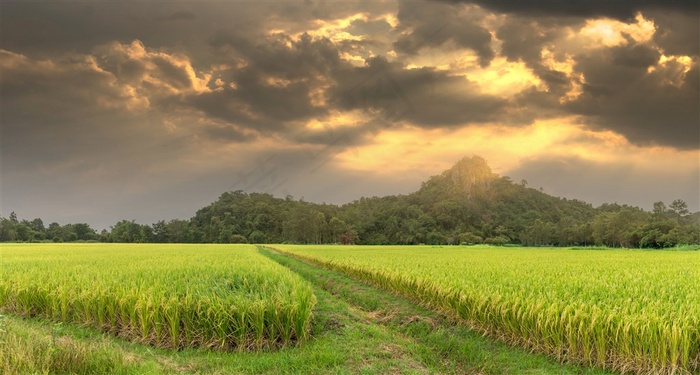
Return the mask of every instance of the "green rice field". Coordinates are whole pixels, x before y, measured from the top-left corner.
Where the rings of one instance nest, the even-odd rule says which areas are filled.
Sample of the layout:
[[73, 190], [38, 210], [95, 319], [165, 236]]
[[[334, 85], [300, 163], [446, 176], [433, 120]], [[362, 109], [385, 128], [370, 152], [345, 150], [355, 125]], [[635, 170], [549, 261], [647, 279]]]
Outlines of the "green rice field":
[[560, 359], [624, 372], [655, 373], [698, 373], [700, 369], [700, 252], [617, 250], [582, 250], [543, 248], [356, 246], [308, 246], [280, 245], [274, 247], [284, 252], [323, 267], [344, 273], [413, 299], [425, 306], [448, 314], [481, 331], [517, 345], [547, 353]]
[[[550, 369], [540, 373], [592, 373], [691, 374], [700, 373], [700, 252], [464, 246], [381, 246], [273, 245], [265, 249], [250, 245], [62, 244], [2, 244], [0, 259], [0, 340], [14, 347], [31, 348], [21, 332], [40, 332], [33, 319], [74, 326], [173, 352], [167, 355], [182, 364], [182, 373], [193, 367], [207, 373], [218, 373], [211, 360], [223, 360], [228, 371], [237, 372], [237, 360], [224, 352], [245, 353], [244, 363], [267, 373], [295, 373], [268, 361], [303, 363], [316, 360], [314, 373], [392, 372], [427, 373], [459, 372], [494, 373], [514, 373], [544, 366]], [[51, 368], [37, 364], [47, 355], [60, 356], [61, 366], [69, 366], [78, 355], [89, 365], [93, 354], [108, 366], [130, 366], [131, 355], [85, 342], [78, 344], [63, 335], [58, 342], [53, 334], [41, 336], [38, 346], [19, 359], [16, 353], [0, 351], [0, 370]], [[412, 309], [401, 302], [371, 303], [382, 289], [409, 300], [405, 303], [448, 317], [446, 326], [427, 313]], [[460, 327], [510, 345], [514, 350], [502, 348], [451, 327]], [[359, 288], [340, 276], [364, 281], [369, 289]], [[318, 296], [323, 296], [324, 307], [315, 312]], [[349, 302], [357, 304], [351, 309], [335, 307]], [[456, 352], [452, 340], [464, 340]], [[198, 351], [196, 363], [187, 348]], [[546, 354], [552, 363], [547, 362], [534, 353]], [[422, 344], [408, 344], [408, 335]], [[210, 357], [209, 352], [223, 353], [224, 357]], [[292, 257], [304, 262], [291, 266]], [[21, 324], [15, 317], [32, 318]], [[158, 360], [156, 368], [171, 362]], [[460, 337], [449, 336], [447, 332], [459, 332]], [[9, 317], [3, 327], [2, 314]], [[450, 337], [432, 342], [435, 337]]]
[[310, 286], [295, 274], [259, 254], [253, 245], [194, 245], [54, 244], [24, 245], [2, 244], [2, 277], [0, 281], [0, 311], [26, 317], [43, 317], [56, 321], [77, 323], [119, 336], [155, 346], [172, 348], [203, 347], [226, 350], [251, 348], [258, 349], [284, 346], [307, 338], [315, 297]]

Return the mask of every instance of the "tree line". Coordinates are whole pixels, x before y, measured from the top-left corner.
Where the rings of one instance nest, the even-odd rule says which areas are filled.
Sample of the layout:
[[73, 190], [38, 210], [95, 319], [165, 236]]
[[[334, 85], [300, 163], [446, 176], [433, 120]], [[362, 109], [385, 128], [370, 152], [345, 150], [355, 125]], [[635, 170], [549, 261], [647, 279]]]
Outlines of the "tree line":
[[477, 156], [462, 159], [450, 169], [424, 182], [418, 191], [407, 195], [363, 198], [343, 205], [313, 203], [291, 197], [279, 198], [265, 193], [225, 192], [213, 203], [199, 210], [188, 220], [162, 220], [149, 225], [123, 220], [99, 234], [86, 223], [60, 225], [53, 222], [46, 227], [41, 219], [19, 221], [14, 212], [7, 218], [0, 218], [0, 241], [49, 242], [94, 241], [106, 242], [201, 243], [408, 244], [519, 244], [531, 246], [591, 246], [665, 248], [686, 244], [700, 244], [700, 212], [692, 214], [684, 201], [655, 202], [652, 211], [614, 203], [595, 208], [589, 203], [550, 196], [539, 190], [528, 187], [525, 180], [518, 183], [492, 173], [485, 160]]

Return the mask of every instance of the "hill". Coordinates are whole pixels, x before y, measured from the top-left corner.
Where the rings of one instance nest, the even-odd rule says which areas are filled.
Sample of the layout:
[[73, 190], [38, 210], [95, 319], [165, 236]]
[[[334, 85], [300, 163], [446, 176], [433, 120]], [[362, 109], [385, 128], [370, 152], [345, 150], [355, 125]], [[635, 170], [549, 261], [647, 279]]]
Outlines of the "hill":
[[58, 241], [95, 240], [110, 242], [251, 243], [430, 244], [485, 244], [501, 245], [511, 243], [528, 245], [642, 247], [660, 248], [700, 243], [700, 213], [690, 214], [684, 201], [677, 200], [670, 203], [656, 202], [652, 213], [627, 205], [605, 204], [596, 208], [586, 202], [555, 197], [527, 186], [525, 181], [517, 183], [493, 173], [484, 158], [474, 156], [461, 159], [451, 168], [430, 178], [414, 194], [379, 197], [364, 197], [344, 205], [320, 204], [297, 200], [290, 196], [283, 198], [261, 193], [237, 191], [223, 193], [216, 201], [201, 209], [189, 220], [160, 221], [149, 226], [123, 220], [99, 235], [86, 224], [69, 224], [62, 227], [54, 222], [45, 229], [41, 219], [19, 221], [14, 213], [9, 219], [0, 218], [0, 241]]
[[435, 244], [484, 243], [498, 245], [513, 243], [532, 245], [588, 245], [666, 247], [681, 243], [696, 243], [700, 240], [697, 228], [688, 215], [680, 215], [667, 208], [656, 214], [625, 205], [607, 204], [597, 208], [586, 202], [555, 197], [493, 173], [484, 158], [474, 156], [461, 159], [451, 168], [425, 181], [417, 192], [406, 195], [363, 198], [344, 205], [318, 204], [295, 200], [290, 197], [283, 199], [264, 194], [237, 191], [224, 193], [216, 202], [198, 211], [191, 221], [192, 241], [201, 242], [246, 241], [256, 243], [347, 243], [370, 244]]

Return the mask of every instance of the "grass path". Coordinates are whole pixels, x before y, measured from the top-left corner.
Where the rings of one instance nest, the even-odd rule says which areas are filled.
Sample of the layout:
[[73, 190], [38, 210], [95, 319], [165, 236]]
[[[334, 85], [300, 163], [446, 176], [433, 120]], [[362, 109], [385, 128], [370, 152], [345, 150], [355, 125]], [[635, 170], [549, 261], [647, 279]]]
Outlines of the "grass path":
[[[348, 313], [373, 330], [378, 331], [386, 341], [379, 345], [396, 361], [398, 373], [413, 371], [417, 373], [521, 374], [606, 374], [610, 372], [597, 369], [561, 364], [551, 358], [511, 347], [480, 335], [432, 311], [417, 306], [413, 302], [347, 277], [339, 273], [322, 269], [267, 248], [260, 248], [261, 253], [282, 264], [311, 282], [320, 301], [328, 294], [348, 305]], [[316, 324], [329, 325], [329, 317], [318, 311]]]

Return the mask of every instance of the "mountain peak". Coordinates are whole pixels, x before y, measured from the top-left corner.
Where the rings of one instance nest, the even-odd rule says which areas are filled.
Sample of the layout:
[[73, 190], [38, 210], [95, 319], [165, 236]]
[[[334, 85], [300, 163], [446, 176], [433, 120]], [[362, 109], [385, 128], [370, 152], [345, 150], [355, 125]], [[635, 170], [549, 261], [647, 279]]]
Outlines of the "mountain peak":
[[439, 175], [433, 176], [422, 184], [420, 191], [438, 197], [445, 193], [452, 194], [457, 193], [469, 196], [478, 191], [483, 191], [488, 189], [493, 181], [497, 179], [498, 175], [494, 174], [485, 159], [479, 156], [475, 156], [462, 158], [449, 169], [443, 172]]
[[442, 174], [450, 178], [455, 187], [463, 189], [468, 192], [476, 188], [480, 188], [484, 189], [488, 187], [492, 181], [499, 176], [493, 173], [486, 160], [479, 156], [475, 156], [469, 157], [465, 157], [461, 159], [451, 168]]

